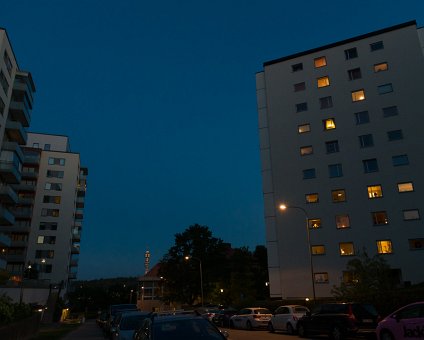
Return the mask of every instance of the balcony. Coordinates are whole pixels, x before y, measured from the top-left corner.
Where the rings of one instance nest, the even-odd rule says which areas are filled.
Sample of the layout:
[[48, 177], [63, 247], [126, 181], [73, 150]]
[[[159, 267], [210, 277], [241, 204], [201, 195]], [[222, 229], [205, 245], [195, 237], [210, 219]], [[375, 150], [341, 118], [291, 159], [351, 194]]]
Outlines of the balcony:
[[26, 183], [20, 182], [22, 183], [12, 185], [13, 189], [17, 192], [23, 192], [21, 191], [28, 192], [35, 192], [36, 190], [36, 183], [32, 184], [30, 183]]
[[34, 180], [38, 179], [38, 174], [40, 173], [36, 172], [22, 171], [21, 174], [22, 179], [25, 179]]
[[17, 165], [16, 162], [3, 160], [0, 160], [0, 175], [2, 178], [6, 183], [15, 184], [20, 183], [21, 179], [21, 174]]
[[74, 279], [78, 278], [77, 277], [77, 273], [68, 273], [68, 278], [69, 280]]
[[0, 185], [0, 201], [5, 204], [14, 204], [18, 203], [19, 199], [18, 196], [11, 186], [5, 185]]
[[78, 260], [76, 259], [71, 259], [69, 265], [71, 267], [78, 267]]
[[4, 234], [0, 234], [0, 246], [3, 247], [10, 247], [11, 243], [11, 240], [9, 236], [8, 238], [8, 236]]
[[26, 165], [39, 165], [40, 163], [41, 154], [41, 150], [25, 147], [23, 148], [24, 158], [24, 159], [23, 163]]
[[[0, 205], [0, 225], [3, 226], [9, 226], [14, 224], [15, 222], [15, 218], [13, 214], [7, 209], [2, 205]], [[9, 229], [10, 228], [6, 228], [6, 230], [8, 231]], [[1, 232], [1, 227], [0, 230]]]
[[5, 256], [5, 257], [8, 262], [21, 262], [25, 263], [25, 254], [9, 254]]
[[24, 158], [24, 154], [21, 146], [16, 142], [7, 141], [2, 143], [2, 151], [10, 151], [16, 154], [21, 162], [23, 162]]
[[9, 113], [14, 121], [18, 121], [22, 123], [23, 126], [28, 127], [29, 127], [31, 118], [29, 110], [25, 105], [23, 102], [21, 102], [11, 101], [9, 108]]
[[81, 239], [81, 233], [79, 232], [73, 232], [72, 235], [72, 242], [79, 242]]
[[7, 225], [9, 226], [4, 225], [0, 225], [0, 233], [5, 232], [10, 233], [8, 232], [29, 233], [31, 229], [32, 228], [28, 225], [29, 226], [24, 226], [16, 225], [15, 223], [12, 225]]
[[32, 218], [32, 212], [33, 212], [32, 208], [28, 207], [24, 206], [26, 207], [14, 207], [12, 211], [16, 219], [17, 218], [24, 219], [28, 219]]
[[11, 141], [14, 141], [21, 145], [25, 145], [26, 143], [27, 137], [27, 133], [21, 123], [17, 121], [13, 121], [7, 120], [6, 125], [6, 134]]
[[78, 246], [72, 245], [71, 252], [71, 254], [80, 254], [80, 247]]
[[18, 199], [18, 203], [21, 205], [31, 205], [31, 207], [34, 203], [34, 197], [19, 197]]

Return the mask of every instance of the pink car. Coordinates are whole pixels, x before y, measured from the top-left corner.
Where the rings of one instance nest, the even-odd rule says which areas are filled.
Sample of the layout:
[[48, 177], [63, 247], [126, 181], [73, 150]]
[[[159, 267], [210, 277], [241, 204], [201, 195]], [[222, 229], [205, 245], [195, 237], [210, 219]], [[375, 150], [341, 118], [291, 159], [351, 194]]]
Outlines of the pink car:
[[399, 309], [388, 316], [378, 323], [376, 330], [377, 340], [388, 340], [415, 339], [424, 338], [424, 301], [421, 302], [418, 302], [407, 305]]

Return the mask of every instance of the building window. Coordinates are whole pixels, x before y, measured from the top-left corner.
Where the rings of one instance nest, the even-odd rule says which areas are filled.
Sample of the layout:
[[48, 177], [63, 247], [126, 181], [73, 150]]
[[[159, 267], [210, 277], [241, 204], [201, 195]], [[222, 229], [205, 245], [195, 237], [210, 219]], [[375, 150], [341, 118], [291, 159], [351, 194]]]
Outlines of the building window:
[[9, 84], [2, 70], [0, 70], [0, 85], [2, 86], [4, 93], [6, 96], [6, 98], [8, 94]]
[[349, 80], [353, 80], [362, 78], [361, 73], [361, 72], [360, 68], [356, 68], [354, 69], [348, 70], [348, 74]]
[[397, 106], [391, 106], [382, 109], [383, 113], [383, 117], [387, 117], [396, 116], [398, 115], [398, 110]]
[[342, 279], [345, 284], [351, 284], [356, 283], [358, 282], [358, 278], [357, 280], [355, 272], [351, 271], [343, 271], [343, 277]]
[[364, 172], [366, 173], [377, 172], [379, 171], [377, 160], [378, 159], [367, 159], [369, 160], [364, 160], [362, 161], [363, 163]]
[[[63, 158], [59, 158], [49, 157], [48, 162], [49, 165], [59, 165], [64, 166], [65, 164], [65, 159]], [[45, 144], [48, 145], [50, 144]]]
[[35, 257], [37, 259], [47, 258], [51, 259], [54, 258], [54, 250], [36, 250]]
[[300, 152], [301, 156], [303, 156], [313, 154], [313, 147], [311, 146], [304, 146], [300, 148]]
[[46, 184], [45, 182], [45, 190], [51, 190], [58, 191], [62, 191], [62, 183], [51, 183], [47, 182]]
[[346, 200], [346, 195], [345, 190], [341, 189], [337, 190], [333, 190], [331, 193], [332, 197], [332, 201], [336, 203], [339, 202], [345, 202]]
[[341, 256], [350, 256], [355, 255], [354, 249], [354, 245], [353, 242], [347, 242], [345, 243], [339, 243], [339, 251]]
[[373, 212], [371, 213], [372, 217], [373, 225], [377, 226], [380, 225], [387, 225], [388, 223], [388, 216], [386, 211], [376, 211], [378, 212]]
[[393, 92], [393, 87], [391, 83], [387, 83], [389, 84], [386, 84], [378, 86], [378, 92], [381, 96], [381, 94], [385, 94], [388, 93]]
[[308, 203], [318, 203], [319, 199], [319, 197], [317, 193], [312, 193], [310, 194], [306, 194], [305, 196], [307, 204]]
[[392, 242], [389, 240], [380, 240], [378, 241], [377, 242], [377, 250], [378, 254], [390, 254], [393, 252], [392, 249]]
[[379, 50], [384, 49], [384, 46], [383, 41], [377, 41], [379, 42], [371, 43], [370, 46], [370, 50], [371, 52]]
[[412, 209], [408, 210], [403, 210], [403, 219], [406, 220], [419, 220], [420, 218], [419, 210], [417, 209]]
[[321, 219], [319, 218], [316, 218], [312, 219], [308, 219], [308, 225], [310, 229], [317, 229], [321, 227]]
[[342, 165], [340, 164], [330, 164], [332, 165], [328, 165], [329, 176], [330, 178], [341, 177], [343, 176]]
[[49, 203], [60, 204], [61, 200], [61, 196], [53, 196], [45, 195], [43, 199], [43, 203]]
[[303, 70], [303, 63], [299, 63], [292, 65], [292, 72], [297, 72]]
[[305, 102], [301, 103], [296, 104], [296, 112], [300, 112], [307, 111], [308, 109], [307, 103]]
[[368, 186], [367, 189], [368, 193], [368, 197], [371, 199], [383, 197], [382, 189], [381, 185], [371, 185], [373, 186]]
[[319, 88], [326, 87], [330, 85], [330, 81], [328, 76], [324, 76], [324, 77], [317, 78], [317, 87]]
[[329, 277], [327, 272], [320, 272], [318, 273], [314, 273], [314, 282], [318, 284], [324, 284], [329, 283]]
[[311, 246], [311, 254], [314, 255], [324, 255], [325, 253], [325, 246], [323, 245], [315, 245]]
[[388, 140], [391, 141], [401, 140], [403, 139], [403, 135], [402, 130], [392, 130], [394, 131], [389, 131], [387, 132]]
[[57, 230], [57, 223], [45, 222], [40, 222], [39, 226], [39, 230]]
[[326, 57], [324, 56], [320, 57], [314, 59], [314, 64], [315, 68], [318, 68], [323, 67], [327, 65], [326, 61]]
[[41, 212], [41, 216], [59, 217], [59, 209], [49, 209], [43, 208]]
[[355, 48], [349, 48], [351, 49], [347, 49], [343, 52], [345, 53], [345, 58], [346, 60], [353, 59], [358, 57], [357, 49]]
[[322, 121], [323, 123], [324, 130], [331, 130], [336, 128], [335, 119], [333, 118], [329, 118], [327, 119], [326, 119]]
[[392, 162], [393, 166], [402, 166], [407, 165], [409, 164], [409, 160], [407, 155], [405, 153], [404, 155], [400, 155], [392, 156]]
[[56, 238], [56, 236], [47, 236], [39, 235], [37, 238], [37, 244], [55, 244]]
[[411, 182], [406, 182], [402, 183], [398, 183], [397, 185], [399, 194], [400, 193], [405, 192], [410, 192], [414, 191], [413, 183]]
[[386, 62], [382, 62], [384, 63], [375, 64], [374, 67], [374, 72], [376, 73], [384, 71], [387, 71], [388, 69], [388, 63]]
[[39, 143], [33, 143], [32, 147], [33, 145], [33, 148], [39, 148]]
[[327, 96], [319, 99], [320, 105], [320, 109], [324, 109], [333, 107], [332, 97], [331, 96]]
[[372, 147], [374, 145], [373, 142], [373, 138], [372, 134], [365, 134], [367, 135], [362, 135], [358, 137], [359, 139], [359, 143], [361, 148], [370, 147]]
[[303, 170], [303, 179], [312, 179], [316, 177], [316, 172], [314, 168], [310, 168], [312, 169], [307, 169]]
[[306, 88], [305, 82], [301, 82], [301, 83], [294, 84], [294, 90], [295, 92], [304, 91]]
[[356, 124], [358, 125], [362, 124], [369, 123], [370, 119], [369, 120], [369, 115], [368, 111], [360, 111], [362, 112], [358, 112], [354, 113], [355, 117]]
[[412, 250], [424, 250], [424, 238], [419, 238], [415, 239], [410, 239], [408, 240], [409, 244], [409, 248]]
[[363, 89], [359, 90], [353, 91], [351, 93], [352, 101], [354, 102], [361, 101], [365, 100], [365, 93]]
[[339, 145], [337, 140], [333, 140], [335, 141], [329, 141], [325, 143], [326, 147], [326, 152], [329, 153], [334, 153], [339, 152]]
[[345, 214], [340, 214], [342, 215], [336, 215], [335, 219], [336, 221], [336, 228], [338, 229], [342, 229], [349, 228], [350, 226], [350, 222], [349, 215]]
[[51, 150], [51, 144], [45, 144], [44, 146], [44, 150], [47, 151]]
[[310, 124], [303, 124], [298, 126], [298, 132], [299, 134], [309, 132], [311, 131]]
[[0, 96], [0, 114], [2, 115], [4, 114], [5, 104], [2, 98]]
[[47, 170], [47, 177], [50, 178], [63, 178], [64, 174], [64, 171], [57, 171], [51, 170]]

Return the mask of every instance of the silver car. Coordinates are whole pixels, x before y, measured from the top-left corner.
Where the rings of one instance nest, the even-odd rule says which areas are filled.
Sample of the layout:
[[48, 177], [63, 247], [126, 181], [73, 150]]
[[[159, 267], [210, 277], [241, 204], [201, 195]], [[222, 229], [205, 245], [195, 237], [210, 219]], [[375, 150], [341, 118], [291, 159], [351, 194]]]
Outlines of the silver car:
[[297, 321], [309, 311], [307, 307], [299, 305], [285, 305], [277, 308], [271, 319], [268, 324], [268, 329], [270, 332], [279, 331], [285, 331], [289, 334], [295, 334], [297, 331]]
[[268, 309], [260, 307], [252, 307], [250, 308], [245, 308], [241, 310], [230, 318], [230, 327], [251, 330], [254, 328], [267, 328], [268, 322], [270, 321], [272, 314]]

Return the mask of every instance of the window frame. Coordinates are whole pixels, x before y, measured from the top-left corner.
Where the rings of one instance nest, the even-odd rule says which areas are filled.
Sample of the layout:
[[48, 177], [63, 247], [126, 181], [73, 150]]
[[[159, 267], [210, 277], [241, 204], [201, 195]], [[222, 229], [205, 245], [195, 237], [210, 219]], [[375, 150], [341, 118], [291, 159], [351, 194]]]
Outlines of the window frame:
[[364, 173], [370, 173], [379, 172], [379, 168], [377, 159], [375, 158], [370, 159], [362, 160], [363, 165]]
[[[343, 257], [348, 256], [355, 256], [355, 253], [354, 242], [339, 242], [339, 255]], [[349, 247], [347, 248], [351, 248], [349, 253], [344, 254], [342, 247], [343, 245], [347, 247], [348, 245]]]
[[[350, 218], [348, 214], [337, 214], [336, 216], [335, 214], [335, 219], [336, 229], [346, 229], [350, 228]], [[341, 224], [343, 221], [344, 218], [347, 222], [347, 225], [341, 225]]]
[[351, 96], [352, 102], [361, 102], [365, 100], [366, 99], [365, 90], [363, 89], [359, 89], [357, 90], [351, 91]]
[[[404, 222], [405, 221], [416, 221], [421, 219], [419, 209], [404, 209], [402, 212]], [[412, 212], [416, 212], [416, 215], [414, 214], [407, 218], [407, 214], [405, 213], [414, 213]]]
[[359, 55], [356, 47], [351, 47], [353, 48], [346, 49], [344, 50], [345, 58], [346, 60], [350, 60], [353, 59], [358, 58]]
[[315, 68], [319, 68], [327, 66], [326, 56], [320, 56], [322, 57], [318, 57], [314, 58], [314, 66]]
[[[301, 134], [311, 132], [311, 127], [310, 123], [304, 123], [306, 124], [302, 124], [298, 125], [298, 133]], [[308, 128], [304, 130], [305, 131], [302, 131], [302, 127]]]
[[[337, 203], [346, 202], [346, 190], [344, 189], [336, 189], [331, 191], [332, 203]], [[340, 199], [337, 197], [341, 197]]]
[[329, 76], [321, 76], [323, 77], [319, 77], [315, 80], [317, 80], [317, 88], [322, 88], [330, 86], [330, 80]]
[[[300, 154], [301, 156], [305, 156], [312, 155], [313, 153], [313, 146], [311, 145], [307, 145], [305, 146], [301, 146], [300, 149]], [[310, 150], [310, 152], [305, 152], [308, 150]]]
[[329, 178], [336, 178], [343, 177], [343, 170], [342, 163], [337, 163], [333, 164], [329, 164], [328, 167]]
[[375, 64], [373, 66], [374, 73], [376, 73], [388, 71], [389, 67], [387, 62], [383, 62]]
[[372, 185], [368, 185], [367, 188], [367, 194], [369, 199], [376, 199], [384, 197], [383, 188], [382, 190], [382, 185], [378, 184], [374, 184]]
[[326, 141], [325, 144], [326, 149], [326, 153], [329, 154], [340, 152], [340, 150], [338, 140], [332, 140], [330, 141]]
[[356, 80], [357, 79], [361, 79], [362, 77], [362, 75], [360, 67], [356, 67], [358, 68], [351, 69], [347, 71], [348, 73], [348, 77], [350, 81]]
[[[377, 254], [381, 255], [392, 254], [393, 254], [393, 245], [391, 240], [389, 239], [386, 239], [382, 240], [376, 240], [377, 250]], [[383, 248], [384, 247], [388, 247], [388, 251], [384, 251]], [[386, 245], [384, 245], [383, 242], [386, 243], [388, 244]]]
[[321, 110], [326, 109], [334, 107], [333, 106], [332, 96], [325, 96], [327, 97], [323, 97], [319, 98], [320, 106], [320, 108]]
[[359, 111], [354, 113], [356, 125], [360, 125], [369, 123], [370, 122], [370, 118], [368, 110], [363, 110], [365, 111]]
[[377, 90], [379, 95], [383, 95], [385, 94], [392, 93], [394, 91], [393, 84], [391, 83], [387, 83], [382, 85], [377, 86]]
[[379, 226], [388, 225], [389, 223], [389, 221], [387, 211], [381, 210], [383, 211], [375, 211], [371, 212], [371, 216], [373, 224], [373, 226]]

